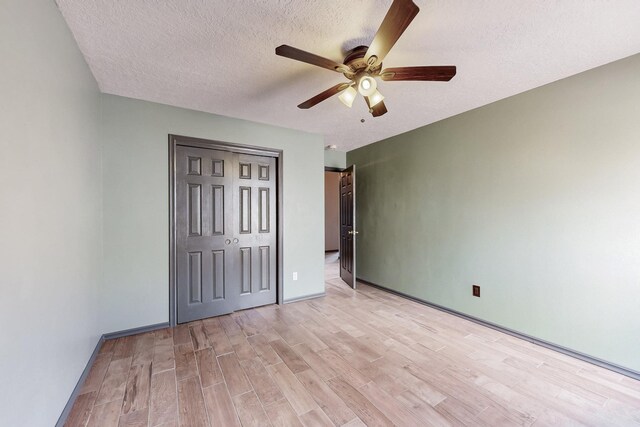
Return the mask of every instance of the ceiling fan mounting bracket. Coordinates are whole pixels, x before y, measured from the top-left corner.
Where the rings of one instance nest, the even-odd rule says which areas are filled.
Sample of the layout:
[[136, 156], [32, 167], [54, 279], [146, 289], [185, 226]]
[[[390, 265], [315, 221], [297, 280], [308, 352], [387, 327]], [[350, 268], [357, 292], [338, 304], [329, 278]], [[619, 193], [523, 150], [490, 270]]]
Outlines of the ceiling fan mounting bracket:
[[348, 65], [355, 60], [364, 58], [366, 54], [368, 47], [369, 46], [361, 46], [363, 45], [355, 47], [354, 48], [348, 51], [344, 59], [344, 63]]

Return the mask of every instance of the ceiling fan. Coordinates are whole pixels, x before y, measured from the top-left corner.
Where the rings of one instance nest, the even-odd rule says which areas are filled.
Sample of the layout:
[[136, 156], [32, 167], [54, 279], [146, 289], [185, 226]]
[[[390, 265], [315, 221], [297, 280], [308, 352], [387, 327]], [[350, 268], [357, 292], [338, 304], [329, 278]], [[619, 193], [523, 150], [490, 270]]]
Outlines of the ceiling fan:
[[376, 78], [386, 81], [449, 81], [456, 73], [456, 66], [419, 66], [390, 68], [382, 69], [382, 61], [420, 10], [411, 0], [394, 0], [370, 46], [359, 46], [349, 51], [342, 64], [287, 45], [282, 45], [276, 48], [275, 54], [341, 73], [351, 82], [340, 83], [298, 105], [302, 109], [308, 109], [329, 98], [341, 92], [339, 99], [350, 109], [358, 92], [362, 95], [373, 117], [380, 116], [388, 112], [383, 101], [384, 97], [378, 90]]

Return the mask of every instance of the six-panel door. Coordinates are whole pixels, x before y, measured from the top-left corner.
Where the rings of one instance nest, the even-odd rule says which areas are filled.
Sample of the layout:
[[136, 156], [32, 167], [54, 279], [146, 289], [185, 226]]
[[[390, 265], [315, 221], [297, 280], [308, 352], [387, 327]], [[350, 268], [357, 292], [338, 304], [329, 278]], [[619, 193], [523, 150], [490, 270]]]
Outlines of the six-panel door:
[[276, 258], [277, 254], [276, 211], [276, 176], [275, 159], [270, 157], [264, 157], [242, 154], [235, 154], [238, 160], [238, 177], [235, 189], [238, 199], [237, 208], [235, 218], [237, 222], [235, 227], [236, 231], [239, 271], [239, 298], [237, 309], [241, 309], [274, 303], [276, 302]]
[[275, 159], [193, 147], [177, 146], [176, 153], [176, 267], [178, 323], [229, 313], [236, 310], [276, 302], [276, 244]]
[[355, 166], [352, 165], [341, 172], [340, 179], [340, 277], [350, 286], [355, 289], [356, 285], [356, 241], [355, 236], [357, 232], [355, 229]]

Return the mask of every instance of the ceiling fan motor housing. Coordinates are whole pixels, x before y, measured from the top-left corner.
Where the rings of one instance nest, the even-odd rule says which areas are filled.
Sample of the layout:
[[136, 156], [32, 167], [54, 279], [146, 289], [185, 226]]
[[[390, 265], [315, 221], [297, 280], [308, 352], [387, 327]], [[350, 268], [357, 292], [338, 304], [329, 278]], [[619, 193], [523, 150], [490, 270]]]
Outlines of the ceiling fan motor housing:
[[351, 73], [344, 73], [345, 77], [353, 80], [355, 76], [361, 73], [369, 68], [368, 73], [373, 76], [378, 75], [382, 67], [382, 62], [378, 63], [374, 68], [370, 68], [370, 66], [365, 60], [365, 56], [369, 46], [357, 46], [348, 52], [344, 59], [344, 63], [354, 71]]

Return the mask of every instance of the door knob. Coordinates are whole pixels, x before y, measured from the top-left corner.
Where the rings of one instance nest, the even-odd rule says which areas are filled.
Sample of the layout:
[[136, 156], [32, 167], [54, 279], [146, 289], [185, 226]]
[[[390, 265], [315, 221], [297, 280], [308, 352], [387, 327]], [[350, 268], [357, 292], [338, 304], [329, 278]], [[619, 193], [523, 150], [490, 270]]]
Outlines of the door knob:
[[353, 235], [359, 234], [359, 232], [357, 231], [352, 230], [348, 232], [348, 234]]
[[226, 246], [227, 245], [231, 244], [231, 240], [230, 239], [226, 239], [225, 242]]
[[237, 244], [239, 241], [239, 239], [238, 238], [234, 238], [233, 240], [234, 241], [232, 242]]

